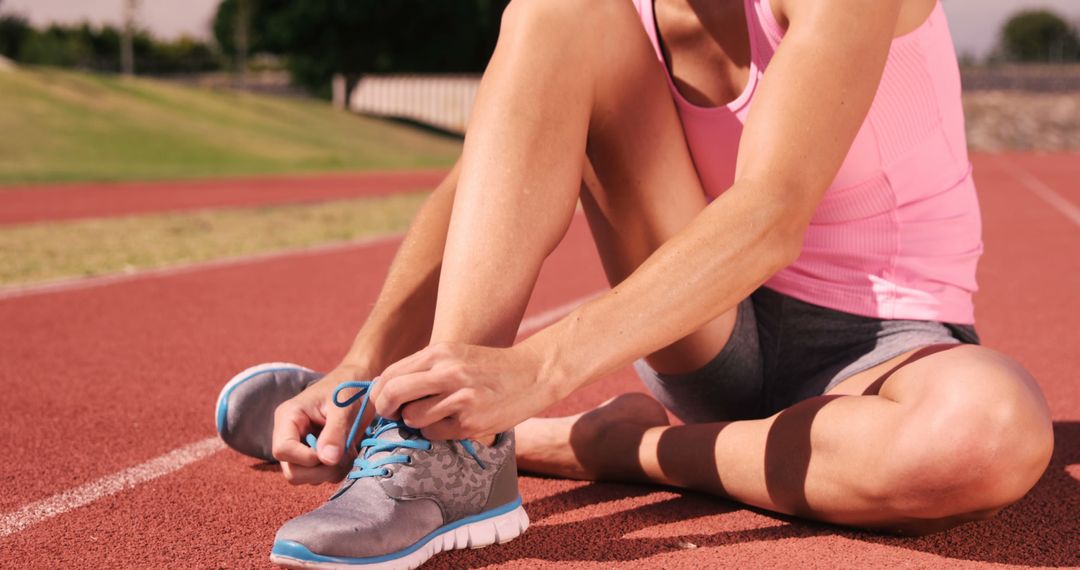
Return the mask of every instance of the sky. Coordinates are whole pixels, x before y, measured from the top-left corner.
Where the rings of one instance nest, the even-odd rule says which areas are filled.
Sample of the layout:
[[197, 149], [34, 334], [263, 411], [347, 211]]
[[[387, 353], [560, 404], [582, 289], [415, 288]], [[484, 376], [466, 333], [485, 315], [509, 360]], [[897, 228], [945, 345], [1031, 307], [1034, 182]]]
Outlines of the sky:
[[[1010, 14], [1020, 9], [1045, 7], [1053, 9], [1074, 23], [1080, 25], [1080, 0], [943, 0], [958, 53], [984, 57], [994, 47], [1001, 24]], [[170, 38], [186, 35], [204, 39], [211, 38], [210, 23], [220, 0], [140, 0], [138, 18], [140, 24], [159, 37]], [[0, 0], [0, 12], [16, 12], [28, 16], [34, 24], [91, 22], [98, 23], [120, 23], [124, 0]]]
[[[139, 0], [137, 18], [139, 24], [159, 37], [172, 39], [184, 35], [205, 39], [211, 38], [210, 25], [220, 0]], [[54, 23], [79, 23], [85, 21], [95, 24], [109, 23], [117, 25], [121, 22], [125, 0], [0, 0], [0, 13], [18, 13], [27, 16], [34, 25]]]
[[957, 51], [961, 54], [970, 54], [980, 58], [984, 57], [997, 45], [999, 28], [1011, 14], [1022, 9], [1048, 8], [1069, 20], [1075, 27], [1080, 27], [1080, 0], [942, 0]]

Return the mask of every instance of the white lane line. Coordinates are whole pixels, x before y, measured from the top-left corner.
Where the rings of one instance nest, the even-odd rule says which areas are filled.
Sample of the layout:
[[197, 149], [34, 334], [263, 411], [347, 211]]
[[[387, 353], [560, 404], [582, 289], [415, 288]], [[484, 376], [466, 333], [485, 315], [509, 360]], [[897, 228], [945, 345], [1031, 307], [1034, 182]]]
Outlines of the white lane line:
[[[174, 472], [186, 466], [206, 458], [225, 448], [224, 444], [216, 435], [177, 449], [143, 463], [29, 504], [17, 510], [0, 516], [0, 539], [33, 525], [112, 495], [138, 486]], [[555, 322], [579, 306], [600, 294], [596, 292], [534, 315], [523, 320], [519, 329], [519, 334], [527, 334]]]
[[1076, 225], [1080, 227], [1080, 209], [1068, 199], [1043, 182], [1023, 167], [1011, 160], [1002, 156], [1002, 163], [1010, 173], [1016, 179], [1027, 189], [1064, 215]]
[[137, 270], [124, 273], [103, 275], [92, 277], [63, 279], [41, 283], [0, 287], [0, 300], [37, 295], [87, 289], [150, 278], [159, 278], [193, 273], [213, 269], [245, 265], [278, 259], [339, 252], [376, 246], [402, 239], [403, 234], [397, 233], [372, 236], [356, 240], [268, 252], [158, 268]]
[[215, 436], [185, 446], [143, 463], [29, 504], [17, 510], [0, 516], [0, 539], [30, 526], [109, 496], [135, 487], [171, 473], [211, 455], [224, 448], [224, 444]]

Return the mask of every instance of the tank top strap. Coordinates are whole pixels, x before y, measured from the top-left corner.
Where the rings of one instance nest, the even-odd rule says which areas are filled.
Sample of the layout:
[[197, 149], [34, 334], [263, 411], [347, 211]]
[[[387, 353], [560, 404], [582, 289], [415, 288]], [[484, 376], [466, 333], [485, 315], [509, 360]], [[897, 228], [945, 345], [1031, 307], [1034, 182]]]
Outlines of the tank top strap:
[[757, 51], [759, 59], [758, 64], [763, 70], [776, 50], [784, 34], [784, 31], [774, 16], [770, 0], [746, 0], [746, 8], [748, 24], [750, 28], [751, 35], [757, 37]]

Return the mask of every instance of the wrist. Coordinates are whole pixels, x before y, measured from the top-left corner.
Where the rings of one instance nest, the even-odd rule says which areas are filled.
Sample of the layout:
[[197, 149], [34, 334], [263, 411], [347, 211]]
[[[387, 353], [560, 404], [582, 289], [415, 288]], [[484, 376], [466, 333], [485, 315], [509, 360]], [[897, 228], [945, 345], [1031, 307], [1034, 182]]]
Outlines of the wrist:
[[513, 349], [524, 351], [533, 362], [534, 378], [534, 385], [540, 397], [544, 399], [546, 407], [567, 397], [577, 387], [577, 383], [568, 366], [565, 356], [557, 343], [547, 338], [542, 331], [517, 344]]
[[352, 345], [337, 367], [351, 370], [356, 373], [358, 377], [373, 377], [379, 374], [392, 363], [385, 360], [385, 356], [394, 352], [380, 340], [383, 340], [380, 336], [370, 333], [366, 324], [355, 337]]
[[351, 350], [335, 368], [348, 371], [357, 378], [364, 378], [376, 376], [378, 372], [373, 365], [373, 359], [364, 354], [353, 353]]

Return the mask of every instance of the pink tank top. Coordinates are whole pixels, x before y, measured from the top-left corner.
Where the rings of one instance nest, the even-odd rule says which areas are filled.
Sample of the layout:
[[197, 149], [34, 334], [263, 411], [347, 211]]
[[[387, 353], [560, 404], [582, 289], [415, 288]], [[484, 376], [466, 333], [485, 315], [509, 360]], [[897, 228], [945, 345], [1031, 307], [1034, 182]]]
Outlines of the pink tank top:
[[[972, 296], [977, 289], [974, 270], [982, 250], [980, 214], [966, 148], [958, 66], [941, 3], [918, 29], [894, 39], [874, 102], [846, 158], [811, 222], [799, 259], [766, 282], [767, 287], [810, 303], [874, 318], [929, 320], [966, 324], [974, 323]], [[749, 80], [743, 94], [725, 106], [705, 108], [686, 101], [668, 75], [668, 80], [698, 174], [711, 200], [733, 184], [738, 145], [744, 123], [762, 75], [784, 35], [767, 0], [745, 0], [752, 56]], [[661, 62], [663, 55], [657, 37], [652, 0], [633, 0]]]

